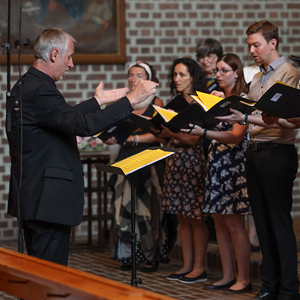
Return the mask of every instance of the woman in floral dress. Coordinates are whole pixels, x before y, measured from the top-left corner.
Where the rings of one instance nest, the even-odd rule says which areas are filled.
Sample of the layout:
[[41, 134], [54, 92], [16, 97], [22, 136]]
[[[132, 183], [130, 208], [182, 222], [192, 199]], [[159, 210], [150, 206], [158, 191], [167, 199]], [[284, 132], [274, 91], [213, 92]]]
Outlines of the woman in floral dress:
[[[201, 136], [205, 135], [212, 140], [208, 151], [208, 155], [203, 212], [212, 214], [215, 222], [216, 232], [223, 270], [223, 277], [218, 281], [205, 287], [213, 290], [226, 288], [230, 293], [238, 293], [252, 291], [252, 286], [250, 280], [250, 243], [248, 235], [244, 225], [244, 215], [250, 214], [250, 209], [247, 191], [245, 173], [245, 152], [248, 145], [246, 133], [247, 131], [247, 125], [242, 125], [238, 124], [230, 125], [221, 121], [213, 130], [207, 130], [196, 125], [190, 134], [194, 135], [197, 134]], [[213, 91], [212, 94], [223, 97], [233, 95], [246, 96], [247, 87], [243, 74], [243, 67], [239, 57], [234, 54], [229, 53], [224, 55], [218, 60], [215, 73], [222, 92]], [[235, 280], [235, 273], [234, 260], [236, 256], [238, 271], [238, 276]]]
[[[201, 140], [199, 137], [181, 133], [174, 133], [162, 125], [162, 130], [159, 136], [162, 138], [170, 138], [170, 147], [179, 149], [179, 151], [167, 158], [165, 173], [163, 191], [163, 202], [162, 206], [164, 211], [171, 214], [176, 214], [179, 222], [179, 233], [182, 249], [184, 266], [175, 273], [167, 276], [167, 280], [178, 280], [183, 283], [190, 283], [208, 280], [204, 268], [208, 239], [208, 233], [205, 223], [202, 218], [202, 207], [204, 187], [205, 169], [206, 162]], [[197, 91], [206, 91], [206, 77], [204, 71], [197, 62], [190, 58], [183, 58], [174, 60], [170, 73], [170, 84], [172, 94], [179, 93], [190, 103], [193, 99], [187, 94]]]

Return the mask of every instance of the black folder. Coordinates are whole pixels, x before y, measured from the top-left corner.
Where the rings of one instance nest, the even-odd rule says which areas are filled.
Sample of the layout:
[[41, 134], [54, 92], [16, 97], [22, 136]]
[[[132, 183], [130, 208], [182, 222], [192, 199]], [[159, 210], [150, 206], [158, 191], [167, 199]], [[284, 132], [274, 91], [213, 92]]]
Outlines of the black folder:
[[245, 114], [249, 114], [256, 109], [254, 106], [255, 102], [249, 100], [238, 96], [233, 95], [228, 97], [227, 97], [222, 100], [215, 105], [206, 112], [209, 113], [215, 116], [225, 116], [231, 114], [230, 109], [231, 108], [239, 111]]
[[169, 121], [165, 121], [165, 119], [158, 113], [151, 119], [146, 119], [141, 116], [132, 114], [131, 119], [136, 125], [138, 127], [150, 133], [155, 134], [156, 133], [152, 131], [151, 127], [157, 130], [161, 130], [161, 126], [162, 124], [173, 132], [178, 133], [182, 129], [189, 128], [189, 124], [195, 124], [207, 128], [211, 128], [218, 124], [220, 121], [216, 119], [214, 115], [209, 113], [205, 112], [200, 105], [192, 103], [194, 104], [189, 104], [183, 109], [175, 116]]
[[287, 118], [300, 117], [300, 90], [285, 84], [277, 82], [270, 88], [264, 94], [256, 103], [253, 107], [264, 112], [269, 115], [287, 119]]
[[179, 94], [173, 98], [165, 107], [167, 109], [171, 109], [177, 112], [179, 112], [181, 111], [189, 105], [189, 104], [184, 97], [180, 94]]
[[131, 120], [127, 119], [124, 120], [111, 126], [107, 129], [99, 134], [98, 138], [105, 141], [114, 136], [117, 140], [117, 144], [118, 144], [122, 145], [130, 135], [134, 133], [138, 128], [137, 127]]
[[[230, 108], [232, 108], [248, 114], [257, 109], [269, 115], [270, 115], [286, 119], [296, 117], [300, 117], [300, 90], [293, 87], [285, 84], [281, 82], [277, 82], [269, 88], [257, 102], [238, 96], [233, 95], [225, 98], [216, 103], [216, 104], [206, 112], [216, 116], [223, 116], [231, 114]], [[200, 107], [202, 106], [198, 104]]]

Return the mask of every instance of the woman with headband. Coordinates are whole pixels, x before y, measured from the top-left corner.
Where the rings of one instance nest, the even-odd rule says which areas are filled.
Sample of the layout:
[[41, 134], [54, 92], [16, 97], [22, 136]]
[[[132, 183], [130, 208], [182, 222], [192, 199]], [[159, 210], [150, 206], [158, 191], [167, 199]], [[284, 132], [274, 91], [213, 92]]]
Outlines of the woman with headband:
[[[159, 197], [161, 194], [161, 186], [159, 182], [159, 175], [161, 178], [161, 183], [164, 169], [164, 163], [159, 163], [150, 167], [139, 170], [135, 180], [137, 204], [136, 221], [138, 248], [136, 259], [138, 263], [146, 262], [142, 268], [142, 272], [152, 272], [157, 270], [160, 254], [160, 244], [159, 237], [161, 237], [160, 228], [160, 212]], [[124, 180], [124, 176], [119, 175], [114, 185], [114, 194], [112, 206], [114, 213], [114, 230], [116, 234], [115, 243], [110, 256], [116, 256], [121, 264], [122, 262], [121, 270], [126, 271], [131, 269], [131, 222], [130, 218], [131, 202], [131, 188], [129, 180]], [[144, 150], [154, 145], [160, 146], [153, 135], [140, 130], [127, 138], [126, 142], [122, 145], [116, 161], [126, 158]], [[151, 80], [158, 83], [155, 69], [145, 62], [137, 61], [129, 65], [128, 70], [128, 81], [130, 90], [133, 91], [141, 80]], [[154, 113], [153, 104], [163, 107], [163, 101], [154, 95], [147, 99], [148, 105], [145, 107], [136, 106], [133, 113], [151, 117]], [[109, 143], [116, 142], [113, 137]]]

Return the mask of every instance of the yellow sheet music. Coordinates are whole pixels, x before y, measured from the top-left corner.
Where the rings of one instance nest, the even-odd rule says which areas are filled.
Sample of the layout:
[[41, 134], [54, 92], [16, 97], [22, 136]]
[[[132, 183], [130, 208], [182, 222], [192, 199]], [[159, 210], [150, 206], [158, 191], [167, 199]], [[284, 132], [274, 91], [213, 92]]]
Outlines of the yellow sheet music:
[[191, 95], [193, 99], [197, 101], [204, 109], [206, 111], [207, 111], [224, 98], [213, 95], [197, 91], [196, 90], [197, 96], [193, 95]]
[[168, 156], [173, 154], [175, 152], [168, 151], [164, 151], [160, 149], [155, 149], [157, 150], [145, 150], [121, 161], [113, 164], [111, 166], [120, 168], [123, 172], [126, 176], [127, 175], [135, 171], [153, 163], [160, 160], [165, 158]]
[[170, 121], [173, 117], [177, 115], [178, 113], [172, 110], [163, 108], [159, 106], [155, 105], [153, 105], [153, 106], [158, 113], [163, 117], [166, 122]]

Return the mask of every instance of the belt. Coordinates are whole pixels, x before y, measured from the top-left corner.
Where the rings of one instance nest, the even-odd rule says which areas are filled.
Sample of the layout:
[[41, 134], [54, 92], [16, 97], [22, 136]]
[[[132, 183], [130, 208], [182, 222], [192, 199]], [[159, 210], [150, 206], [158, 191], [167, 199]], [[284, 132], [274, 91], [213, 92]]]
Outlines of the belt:
[[260, 143], [256, 143], [254, 142], [249, 144], [249, 148], [255, 151], [257, 150], [270, 149], [276, 147], [280, 145], [282, 145], [282, 144], [270, 142]]

